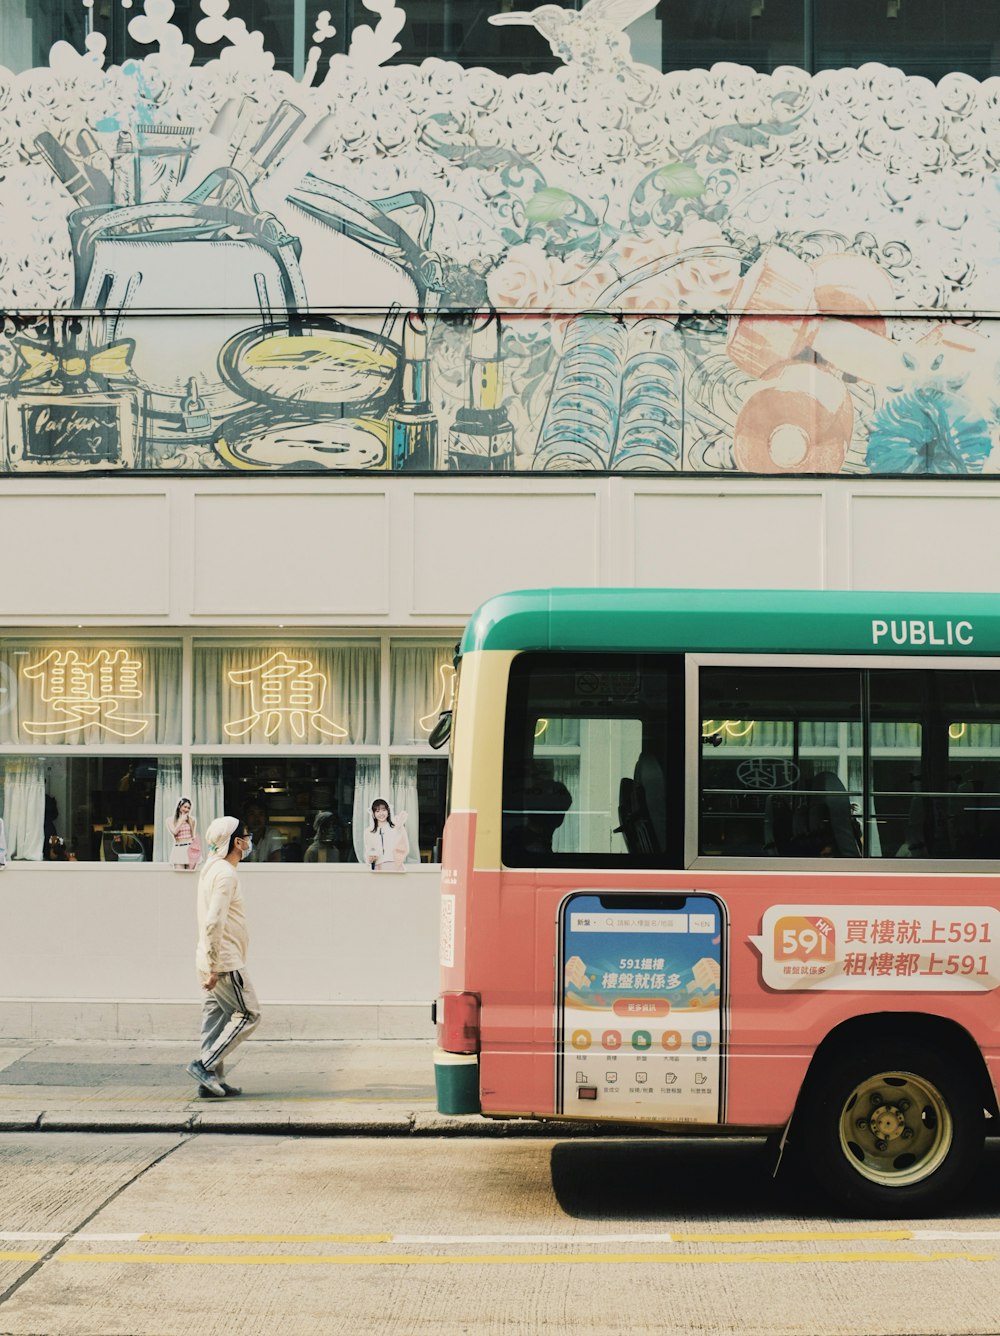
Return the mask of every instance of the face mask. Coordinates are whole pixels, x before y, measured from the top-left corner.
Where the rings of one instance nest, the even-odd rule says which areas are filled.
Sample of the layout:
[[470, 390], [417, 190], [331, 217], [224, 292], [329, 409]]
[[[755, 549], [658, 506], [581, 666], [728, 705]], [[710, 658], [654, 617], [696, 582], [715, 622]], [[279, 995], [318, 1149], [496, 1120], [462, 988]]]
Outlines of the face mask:
[[251, 853], [253, 848], [253, 842], [252, 837], [248, 837], [246, 847], [241, 852], [241, 861], [247, 859]]

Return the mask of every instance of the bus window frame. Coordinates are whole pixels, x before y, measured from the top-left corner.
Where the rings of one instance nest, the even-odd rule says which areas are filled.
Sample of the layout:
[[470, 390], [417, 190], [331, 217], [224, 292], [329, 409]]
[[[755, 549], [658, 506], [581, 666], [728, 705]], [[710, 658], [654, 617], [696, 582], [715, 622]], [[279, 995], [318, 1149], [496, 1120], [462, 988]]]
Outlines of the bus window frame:
[[861, 670], [983, 670], [1000, 674], [1000, 657], [953, 655], [781, 654], [693, 653], [684, 654], [685, 713], [684, 740], [684, 868], [696, 871], [700, 870], [789, 872], [794, 871], [904, 875], [910, 873], [997, 873], [996, 859], [885, 858], [862, 857], [832, 860], [820, 857], [728, 856], [698, 854], [698, 842], [701, 805], [700, 770], [702, 752], [701, 733], [700, 669], [704, 667], [752, 668], [803, 668]]
[[[557, 852], [525, 863], [509, 863], [505, 861], [502, 835], [500, 865], [505, 874], [535, 869], [547, 872], [559, 871], [662, 872], [682, 870], [686, 813], [682, 811], [680, 820], [675, 820], [668, 836], [668, 849], [662, 854], [642, 855], [624, 852], [603, 855], [590, 852]], [[672, 676], [682, 700], [668, 698], [663, 713], [665, 729], [672, 727], [674, 740], [670, 745], [670, 732], [666, 733], [665, 773], [677, 782], [683, 779], [687, 762], [685, 731], [686, 725], [686, 701], [683, 697], [687, 682], [683, 651], [657, 649], [625, 650], [599, 647], [571, 652], [577, 658], [608, 660], [612, 668], [614, 660], [626, 657], [655, 659], [663, 665], [668, 677]], [[511, 718], [512, 685], [516, 671], [522, 672], [524, 658], [534, 660], [567, 659], [572, 654], [564, 649], [534, 648], [518, 650], [508, 673], [503, 706], [504, 740], [501, 757], [501, 793], [506, 792], [508, 765], [511, 755], [507, 744]], [[621, 712], [601, 717], [626, 719], [640, 717]], [[671, 848], [677, 861], [670, 861]]]

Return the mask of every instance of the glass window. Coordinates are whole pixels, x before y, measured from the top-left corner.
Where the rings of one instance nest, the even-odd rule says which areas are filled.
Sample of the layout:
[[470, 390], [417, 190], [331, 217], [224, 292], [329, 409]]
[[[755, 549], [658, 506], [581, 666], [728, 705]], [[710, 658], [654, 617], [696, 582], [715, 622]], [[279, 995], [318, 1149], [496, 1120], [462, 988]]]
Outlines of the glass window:
[[194, 664], [194, 734], [196, 743], [292, 745], [296, 744], [375, 745], [379, 742], [379, 649], [375, 645], [231, 645], [196, 648]]
[[677, 665], [661, 656], [520, 655], [512, 667], [505, 738], [502, 846], [504, 862], [511, 866], [606, 865], [619, 861], [657, 866], [679, 865], [683, 800], [678, 767], [681, 697]]
[[995, 4], [984, 6], [956, 4], [953, 0], [814, 0], [815, 26], [815, 70], [877, 62], [902, 69], [907, 74], [924, 76], [935, 82], [951, 71], [960, 70], [982, 80], [1000, 72], [1000, 9]]
[[181, 653], [179, 645], [106, 643], [52, 644], [5, 644], [0, 654], [0, 743], [53, 746], [136, 743], [140, 746], [181, 742]]
[[78, 0], [12, 0], [4, 0], [0, 7], [0, 64], [18, 73], [33, 67], [48, 65], [49, 51], [56, 41], [65, 39], [82, 51], [86, 30], [86, 10]]
[[707, 855], [860, 856], [861, 785], [851, 792], [847, 755], [861, 753], [862, 674], [855, 670], [744, 668], [703, 668], [701, 674], [702, 747], [699, 852]]
[[406, 813], [410, 850], [408, 862], [439, 862], [446, 806], [447, 760], [434, 757], [407, 756], [390, 758], [390, 807], [395, 814]]
[[657, 7], [657, 14], [662, 17], [663, 47], [663, 69], [708, 69], [717, 61], [744, 64], [762, 72], [770, 72], [782, 65], [802, 66], [804, 62], [804, 0], [671, 0]]
[[699, 852], [708, 855], [743, 856], [983, 859], [1000, 857], [1000, 674], [975, 670], [842, 670], [726, 667], [701, 670], [702, 741]]
[[8, 856], [14, 860], [166, 862], [172, 841], [165, 824], [165, 815], [174, 813], [179, 795], [179, 758], [107, 756], [74, 756], [63, 754], [42, 756], [5, 756], [0, 759], [0, 795]]
[[391, 741], [393, 745], [426, 744], [441, 712], [451, 706], [455, 671], [453, 664], [454, 648], [451, 644], [419, 645], [396, 643], [391, 649], [390, 702], [391, 726]]
[[249, 862], [359, 862], [352, 828], [355, 820], [356, 766], [355, 758], [224, 758], [218, 763], [217, 779], [221, 781], [221, 805], [214, 815], [224, 812], [244, 820], [253, 834], [254, 844]]
[[1000, 675], [988, 671], [872, 671], [870, 687], [871, 715], [871, 805], [879, 841], [878, 853], [885, 857], [992, 858], [1000, 857]]
[[[494, 25], [489, 23], [489, 16], [516, 9], [531, 10], [532, 5], [510, 0], [488, 0], [487, 4], [475, 0], [405, 0], [406, 23], [397, 38], [402, 48], [392, 62], [418, 64], [428, 56], [455, 61], [467, 68], [484, 66], [505, 74], [530, 73], [555, 70], [562, 64], [553, 54], [548, 41], [531, 25]], [[360, 0], [348, 0], [348, 32], [356, 23], [372, 23], [371, 14]], [[560, 0], [560, 7], [569, 9], [580, 8], [572, 0]]]

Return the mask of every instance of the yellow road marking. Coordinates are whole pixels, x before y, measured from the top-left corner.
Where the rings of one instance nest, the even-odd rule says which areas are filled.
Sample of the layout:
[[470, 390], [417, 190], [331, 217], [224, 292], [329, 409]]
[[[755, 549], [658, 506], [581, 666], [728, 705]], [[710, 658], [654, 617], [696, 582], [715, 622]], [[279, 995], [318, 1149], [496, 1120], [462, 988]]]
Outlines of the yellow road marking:
[[35, 1261], [40, 1259], [41, 1254], [34, 1252], [6, 1251], [0, 1253], [0, 1261]]
[[135, 1241], [142, 1243], [255, 1243], [303, 1243], [384, 1244], [393, 1242], [393, 1236], [387, 1233], [357, 1234], [196, 1234], [171, 1233], [145, 1233], [136, 1237]]
[[624, 1264], [705, 1264], [906, 1263], [928, 1263], [948, 1261], [990, 1262], [996, 1255], [953, 1252], [911, 1253], [858, 1251], [838, 1253], [746, 1253], [728, 1254], [636, 1253], [436, 1255], [236, 1255], [104, 1253], [67, 1253], [57, 1255], [57, 1261], [77, 1263], [108, 1263], [122, 1265], [157, 1265], [290, 1266], [303, 1265], [324, 1266], [573, 1265]]

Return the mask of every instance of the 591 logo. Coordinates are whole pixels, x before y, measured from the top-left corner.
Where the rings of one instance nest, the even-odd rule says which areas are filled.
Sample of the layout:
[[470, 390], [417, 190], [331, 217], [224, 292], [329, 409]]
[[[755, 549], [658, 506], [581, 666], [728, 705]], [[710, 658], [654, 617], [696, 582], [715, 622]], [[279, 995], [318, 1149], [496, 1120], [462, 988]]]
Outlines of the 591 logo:
[[834, 925], [828, 917], [818, 916], [787, 916], [777, 919], [774, 928], [774, 957], [776, 961], [800, 960], [804, 963], [819, 961], [833, 961], [836, 951], [836, 934]]

